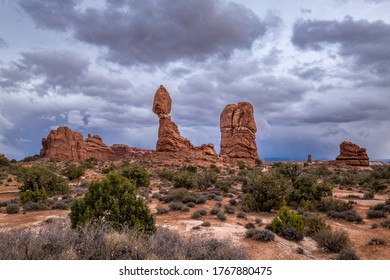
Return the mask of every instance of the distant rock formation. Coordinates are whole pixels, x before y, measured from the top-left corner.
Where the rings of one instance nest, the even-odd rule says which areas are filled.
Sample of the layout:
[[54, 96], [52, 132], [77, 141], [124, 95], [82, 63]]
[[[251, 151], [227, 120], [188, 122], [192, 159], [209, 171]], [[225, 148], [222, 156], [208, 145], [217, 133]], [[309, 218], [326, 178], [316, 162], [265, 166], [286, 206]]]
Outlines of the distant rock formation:
[[369, 159], [365, 148], [361, 148], [357, 145], [351, 142], [345, 141], [340, 144], [340, 155], [337, 156], [336, 159], [337, 162], [341, 162], [352, 166], [369, 166]]
[[230, 157], [228, 158], [258, 159], [256, 140], [256, 135], [257, 129], [254, 117], [254, 110], [252, 105], [248, 102], [239, 102], [241, 103], [227, 105], [220, 114], [220, 128], [221, 132], [220, 155]]
[[205, 154], [210, 155], [215, 155], [214, 144], [205, 144], [199, 147], [195, 147], [189, 140], [180, 135], [179, 129], [175, 123], [171, 120], [171, 116], [169, 114], [171, 111], [172, 100], [168, 92], [164, 86], [160, 85], [155, 94], [153, 105], [153, 112], [158, 115], [159, 119], [159, 123], [158, 140], [156, 146], [156, 151], [161, 152], [176, 152], [193, 150], [194, 151], [199, 151]]
[[312, 163], [312, 155], [310, 154], [309, 153], [307, 161], [308, 163]]
[[105, 144], [100, 136], [96, 135], [92, 136], [89, 134], [87, 139], [84, 140], [81, 133], [72, 131], [69, 127], [60, 127], [56, 130], [52, 130], [47, 137], [42, 139], [42, 148], [39, 154], [43, 157], [64, 160], [72, 160], [81, 161], [93, 157], [102, 160], [132, 158], [145, 153], [149, 151], [146, 150], [135, 148], [124, 145], [114, 145], [110, 147]]
[[0, 154], [0, 159], [3, 158], [5, 158], [5, 155], [1, 153]]

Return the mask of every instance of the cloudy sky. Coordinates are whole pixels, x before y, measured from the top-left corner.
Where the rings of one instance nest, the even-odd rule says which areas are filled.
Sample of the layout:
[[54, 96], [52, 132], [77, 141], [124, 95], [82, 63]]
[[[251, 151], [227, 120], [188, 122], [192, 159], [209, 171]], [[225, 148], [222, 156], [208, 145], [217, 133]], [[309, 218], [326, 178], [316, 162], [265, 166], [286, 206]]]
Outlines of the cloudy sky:
[[214, 143], [218, 152], [220, 142], [219, 115], [226, 104], [248, 101], [253, 104], [258, 128], [257, 141], [260, 158], [306, 159], [310, 152], [314, 159], [333, 159], [338, 155], [340, 143], [346, 139], [366, 148], [371, 159], [390, 158], [390, 0], [234, 0], [230, 1], [220, 0], [100, 0], [0, 0], [0, 152], [17, 159], [39, 153], [42, 137], [46, 137], [50, 130], [64, 124], [84, 134], [100, 134], [108, 145], [119, 143], [153, 150], [157, 139], [158, 119], [151, 109], [155, 90], [163, 83], [173, 98], [172, 119], [178, 124], [181, 134], [189, 139], [193, 144]]

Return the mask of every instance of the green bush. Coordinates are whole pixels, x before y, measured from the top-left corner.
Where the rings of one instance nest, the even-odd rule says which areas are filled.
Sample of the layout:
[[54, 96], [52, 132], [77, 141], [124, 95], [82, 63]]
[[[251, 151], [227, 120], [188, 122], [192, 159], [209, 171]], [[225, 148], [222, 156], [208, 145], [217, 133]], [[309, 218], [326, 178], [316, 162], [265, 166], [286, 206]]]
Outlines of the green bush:
[[144, 200], [136, 195], [136, 187], [135, 182], [124, 177], [118, 172], [112, 172], [103, 179], [99, 181], [92, 181], [83, 199], [77, 200], [72, 204], [70, 216], [72, 228], [84, 225], [88, 222], [94, 222], [102, 219], [108, 222], [113, 228], [118, 229], [124, 226], [131, 227], [135, 227], [147, 231], [153, 231], [156, 229], [154, 216], [150, 213], [149, 209]]
[[280, 210], [278, 216], [274, 217], [273, 222], [272, 220], [271, 227], [272, 231], [278, 234], [280, 234], [287, 228], [295, 228], [296, 230], [299, 234], [303, 234], [304, 230], [304, 225], [302, 217], [297, 214], [293, 211], [289, 210], [287, 207], [283, 206]]
[[368, 210], [366, 214], [367, 214], [367, 218], [371, 219], [378, 218], [386, 218], [386, 216], [387, 216], [385, 212], [374, 210]]
[[246, 168], [246, 167], [245, 163], [243, 161], [239, 161], [238, 160], [237, 165], [241, 171], [242, 170]]
[[134, 180], [137, 188], [140, 187], [149, 187], [150, 185], [150, 178], [149, 174], [145, 168], [139, 165], [124, 165], [121, 170], [121, 175], [124, 177], [128, 179]]
[[191, 189], [194, 187], [195, 181], [195, 174], [187, 171], [178, 171], [180, 172], [176, 172], [172, 180], [173, 180], [173, 184], [175, 188], [182, 188]]
[[25, 162], [32, 162], [37, 160], [41, 158], [40, 157], [37, 153], [36, 155], [30, 156], [25, 157], [22, 161]]
[[187, 165], [189, 166], [185, 166], [181, 169], [184, 171], [187, 171], [193, 173], [197, 173], [197, 167], [192, 165]]
[[85, 169], [92, 169], [98, 164], [99, 160], [97, 158], [91, 157], [87, 159], [82, 163], [82, 167]]
[[68, 165], [63, 171], [63, 175], [67, 177], [68, 179], [72, 181], [73, 180], [79, 179], [80, 177], [84, 175], [85, 171], [82, 167], [77, 167], [73, 165]]
[[195, 176], [194, 185], [195, 188], [201, 190], [205, 190], [213, 186], [217, 181], [217, 176], [215, 172], [210, 170], [206, 170], [203, 172], [199, 173]]
[[29, 190], [24, 191], [20, 193], [20, 197], [22, 204], [24, 204], [30, 201], [35, 202], [44, 202], [47, 198], [47, 194], [44, 188], [40, 188], [33, 191]]
[[331, 198], [322, 198], [321, 200], [315, 203], [315, 207], [317, 211], [323, 212], [327, 212], [332, 211], [341, 212], [346, 211], [352, 209], [352, 204], [348, 202], [342, 200]]
[[312, 213], [306, 213], [302, 216], [304, 223], [304, 230], [305, 234], [309, 236], [313, 236], [318, 232], [321, 230], [329, 228], [324, 219], [320, 215]]
[[260, 211], [269, 212], [273, 209], [279, 209], [285, 197], [288, 186], [288, 182], [284, 179], [272, 173], [260, 174], [257, 173], [252, 175], [244, 182], [243, 187], [243, 192], [247, 192], [246, 193], [243, 198], [242, 204], [242, 208], [244, 212], [249, 212], [253, 211], [258, 212]]
[[220, 168], [218, 168], [215, 164], [211, 164], [209, 168], [210, 168], [210, 170], [216, 173], [220, 173], [221, 172]]
[[43, 167], [33, 166], [34, 167], [21, 168], [19, 171], [18, 177], [22, 180], [23, 184], [20, 189], [22, 193], [28, 190], [33, 192], [39, 189], [39, 190], [44, 189], [48, 196], [56, 195], [61, 194], [66, 194], [70, 192], [69, 186], [62, 177], [60, 177], [49, 170]]
[[229, 190], [231, 186], [232, 185], [225, 181], [218, 180], [215, 184], [215, 187], [220, 190], [227, 193]]
[[172, 181], [175, 174], [175, 173], [169, 170], [159, 170], [157, 173], [157, 174], [160, 179], [165, 179], [169, 181]]

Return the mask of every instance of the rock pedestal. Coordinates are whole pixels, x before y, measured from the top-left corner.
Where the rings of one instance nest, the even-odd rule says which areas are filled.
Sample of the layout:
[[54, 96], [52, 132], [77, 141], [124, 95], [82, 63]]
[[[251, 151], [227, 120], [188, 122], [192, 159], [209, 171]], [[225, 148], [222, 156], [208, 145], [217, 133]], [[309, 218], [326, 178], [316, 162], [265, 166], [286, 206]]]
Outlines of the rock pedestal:
[[193, 146], [191, 142], [180, 134], [179, 130], [176, 124], [171, 120], [171, 116], [169, 115], [171, 111], [172, 101], [170, 96], [168, 92], [164, 86], [160, 85], [155, 94], [153, 105], [153, 112], [158, 115], [159, 119], [159, 123], [158, 140], [156, 146], [156, 151], [161, 152], [167, 152], [194, 151], [199, 151], [205, 154], [211, 155], [215, 155], [214, 144], [203, 145], [199, 147]]
[[336, 159], [337, 162], [345, 163], [345, 164], [353, 166], [369, 166], [369, 158], [366, 152], [366, 148], [361, 148], [357, 145], [351, 142], [345, 141], [340, 144], [340, 155], [337, 156]]
[[241, 103], [227, 105], [220, 114], [220, 126], [221, 134], [220, 155], [224, 156], [225, 155], [231, 158], [258, 159], [256, 140], [256, 135], [257, 129], [254, 117], [254, 110], [252, 105], [248, 102], [239, 102]]

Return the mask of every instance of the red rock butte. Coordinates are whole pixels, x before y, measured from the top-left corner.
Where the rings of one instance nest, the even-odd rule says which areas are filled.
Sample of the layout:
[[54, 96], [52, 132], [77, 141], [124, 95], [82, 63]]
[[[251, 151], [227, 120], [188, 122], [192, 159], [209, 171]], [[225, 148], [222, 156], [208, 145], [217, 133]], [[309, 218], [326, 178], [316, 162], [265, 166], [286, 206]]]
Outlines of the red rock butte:
[[43, 157], [64, 160], [76, 160], [74, 161], [84, 160], [92, 157], [100, 160], [123, 159], [130, 159], [149, 152], [149, 151], [118, 144], [112, 146], [108, 146], [103, 142], [101, 137], [97, 135], [92, 136], [88, 134], [88, 138], [84, 140], [83, 135], [79, 132], [75, 132], [67, 127], [60, 127], [56, 130], [52, 130], [47, 137], [42, 139], [42, 148], [39, 154]]
[[225, 155], [231, 158], [258, 159], [256, 139], [257, 126], [254, 117], [254, 110], [252, 105], [248, 102], [239, 102], [241, 103], [227, 105], [220, 114], [220, 128], [221, 132], [220, 155]]
[[347, 165], [356, 166], [369, 166], [369, 158], [366, 152], [366, 148], [361, 148], [357, 145], [351, 142], [345, 141], [340, 144], [340, 153], [341, 154], [336, 157], [336, 161]]

